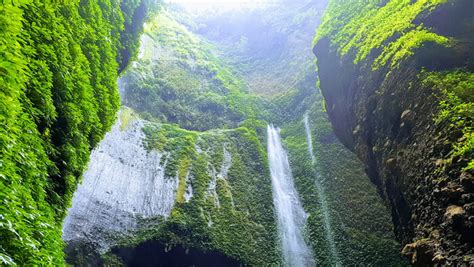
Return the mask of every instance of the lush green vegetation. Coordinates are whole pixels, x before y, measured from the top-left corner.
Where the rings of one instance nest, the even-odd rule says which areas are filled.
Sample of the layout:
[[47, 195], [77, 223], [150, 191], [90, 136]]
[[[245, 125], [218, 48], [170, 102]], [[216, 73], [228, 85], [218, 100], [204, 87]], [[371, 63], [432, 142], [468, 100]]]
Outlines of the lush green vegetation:
[[325, 6], [325, 1], [284, 1], [284, 5], [278, 1], [274, 1], [261, 8], [234, 10], [221, 13], [217, 12], [200, 16], [191, 14], [191, 19], [179, 19], [193, 30], [216, 44], [220, 54], [224, 56], [248, 85], [250, 92], [267, 98], [276, 97], [304, 79], [308, 68], [313, 66], [312, 62], [313, 58], [310, 44], [314, 31], [320, 20]]
[[314, 44], [323, 37], [331, 37], [331, 43], [343, 57], [348, 54], [354, 55], [354, 65], [365, 59], [374, 51], [380, 51], [372, 65], [372, 69], [377, 69], [389, 63], [391, 67], [396, 67], [401, 62], [413, 54], [415, 49], [427, 42], [434, 42], [446, 46], [450, 44], [449, 38], [433, 33], [423, 25], [416, 25], [415, 20], [422, 12], [430, 11], [448, 0], [420, 0], [416, 1], [406, 0], [398, 0], [382, 1], [378, 0], [364, 1], [331, 0], [329, 4], [326, 14], [315, 38]]
[[[177, 245], [201, 249], [205, 251], [220, 251], [247, 264], [258, 266], [279, 262], [278, 252], [276, 244], [276, 231], [274, 222], [271, 187], [265, 150], [257, 137], [256, 131], [242, 127], [230, 130], [215, 130], [200, 132], [185, 130], [174, 125], [150, 123], [143, 129], [146, 135], [145, 144], [148, 149], [157, 150], [167, 155], [165, 173], [168, 178], [178, 177], [179, 182], [175, 205], [168, 219], [157, 218], [144, 220], [143, 225], [135, 235], [121, 242], [121, 246], [132, 246], [144, 241], [154, 239], [170, 246]], [[230, 165], [227, 174], [224, 170], [226, 165], [225, 152], [230, 156]], [[186, 198], [184, 194], [192, 192], [192, 198]], [[213, 180], [215, 187], [211, 186]]]
[[[280, 263], [277, 241], [270, 180], [265, 149], [261, 143], [264, 138], [266, 123], [257, 118], [256, 110], [265, 103], [259, 98], [248, 94], [246, 85], [224, 61], [215, 54], [216, 48], [193, 33], [176, 21], [174, 15], [163, 9], [157, 16], [147, 22], [141, 44], [143, 49], [135, 62], [129, 67], [121, 78], [123, 103], [138, 111], [139, 116], [149, 121], [143, 130], [146, 136], [144, 143], [147, 150], [155, 150], [165, 153], [161, 163], [165, 168], [166, 178], [178, 180], [175, 205], [169, 218], [142, 219], [136, 233], [120, 242], [120, 246], [133, 246], [147, 240], [154, 239], [170, 246], [177, 245], [209, 251], [218, 251], [252, 266]], [[121, 113], [121, 126], [124, 130], [138, 116], [130, 109], [124, 109]], [[226, 152], [230, 154], [231, 164], [227, 173], [222, 171]], [[117, 260], [111, 253], [101, 256], [104, 261]]]
[[[325, 192], [330, 214], [332, 229], [339, 257], [343, 265], [403, 266], [407, 263], [398, 255], [399, 245], [394, 239], [393, 231], [387, 207], [383, 205], [376, 190], [370, 182], [365, 173], [362, 165], [351, 152], [338, 142], [324, 109], [322, 96], [314, 87], [316, 74], [308, 71], [308, 77], [300, 82], [298, 86], [275, 98], [274, 104], [275, 116], [282, 128], [282, 136], [290, 157], [290, 161], [296, 186], [305, 209], [309, 213], [308, 224], [308, 232], [318, 265], [331, 265], [331, 257], [323, 219], [323, 212], [316, 182], [316, 178]], [[307, 112], [310, 119], [310, 123], [316, 160], [314, 164], [308, 151], [308, 147], [303, 120], [303, 115]]]
[[124, 104], [133, 108], [139, 112], [148, 114], [147, 119], [153, 118], [161, 122], [177, 123], [183, 128], [195, 130], [203, 130], [215, 128], [234, 128], [246, 118], [255, 117], [254, 107], [258, 99], [247, 94], [247, 90], [243, 81], [234, 74], [233, 70], [214, 54], [212, 45], [199, 38], [181, 24], [175, 21], [169, 12], [163, 11], [147, 24], [145, 31], [146, 35], [142, 42], [144, 49], [142, 57], [127, 72], [123, 78], [125, 82], [123, 100]]
[[[436, 191], [456, 186], [464, 189], [463, 194], [469, 193], [471, 188], [465, 185], [462, 177], [471, 177], [473, 168], [473, 90], [474, 86], [472, 62], [472, 11], [472, 1], [426, 0], [394, 0], [352, 1], [332, 0], [314, 42], [316, 53], [321, 59], [321, 81], [325, 80], [324, 91], [331, 103], [335, 124], [347, 118], [347, 123], [338, 129], [340, 134], [367, 164], [370, 172], [390, 203], [398, 237], [406, 244], [414, 241], [432, 243], [432, 250], [418, 247], [415, 255], [410, 255], [411, 246], [418, 246], [417, 242], [406, 245], [404, 251], [414, 265], [459, 264], [464, 256], [471, 254], [469, 243], [465, 237], [470, 230], [446, 227], [449, 222], [443, 212], [451, 205], [469, 206], [472, 200], [441, 196]], [[338, 75], [346, 80], [340, 83], [336, 81]], [[338, 74], [329, 76], [328, 70]]]
[[[322, 110], [320, 105], [314, 105], [309, 114], [311, 128], [313, 135], [313, 143], [316, 162], [312, 164], [307, 145], [304, 125], [302, 120], [287, 124], [282, 130], [282, 135], [290, 155], [290, 160], [296, 184], [306, 211], [310, 214], [308, 219], [309, 235], [318, 263], [323, 266], [332, 264], [323, 218], [323, 212], [320, 198], [318, 197], [316, 179], [318, 179], [325, 194], [329, 206], [332, 230], [340, 259], [343, 265], [401, 266], [406, 264], [399, 255], [399, 244], [394, 240], [393, 229], [387, 208], [382, 202], [374, 187], [367, 178], [362, 165], [355, 156], [340, 144], [335, 137], [330, 124]], [[315, 103], [319, 104], [321, 100], [320, 95]]]
[[[140, 0], [76, 0], [61, 4], [51, 1], [22, 0], [15, 4], [5, 3], [0, 6], [0, 100], [0, 152], [0, 200], [0, 264], [15, 265], [63, 265], [63, 258], [60, 223], [92, 150], [114, 123], [119, 104], [116, 81], [120, 71], [126, 69], [123, 81], [123, 103], [135, 109], [150, 122], [143, 130], [147, 149], [164, 152], [166, 161], [165, 175], [179, 180], [175, 205], [169, 218], [142, 219], [136, 233], [121, 242], [121, 246], [132, 246], [153, 238], [169, 245], [177, 245], [221, 252], [252, 266], [278, 265], [280, 261], [266, 151], [264, 146], [266, 121], [283, 125], [282, 134], [289, 151], [297, 187], [306, 210], [310, 213], [308, 225], [313, 247], [320, 263], [328, 263], [322, 227], [320, 203], [316, 196], [314, 180], [320, 173], [328, 192], [335, 222], [337, 244], [347, 264], [387, 264], [398, 263], [385, 209], [378, 201], [359, 164], [335, 139], [325, 116], [321, 111], [322, 101], [314, 88], [315, 80], [309, 46], [304, 46], [306, 29], [312, 27], [315, 6], [296, 5], [274, 11], [260, 18], [260, 22], [271, 20], [263, 29], [273, 28], [258, 54], [260, 60], [252, 61], [253, 48], [237, 33], [241, 42], [240, 60], [234, 53], [228, 63], [218, 56], [218, 48], [199, 37], [177, 21], [175, 15], [165, 10], [148, 22], [142, 42], [143, 52], [135, 63], [126, 70], [127, 64], [139, 50], [138, 38], [148, 3]], [[310, 109], [316, 139], [318, 163], [313, 167], [307, 152], [300, 116]], [[247, 83], [238, 74], [250, 80], [253, 69], [259, 76], [266, 72], [268, 67], [273, 73], [251, 83], [255, 92], [266, 91], [275, 98], [270, 102], [250, 94]], [[124, 129], [139, 116], [125, 109], [120, 118]], [[383, 59], [403, 58], [410, 54], [409, 49], [402, 53], [385, 52]], [[287, 44], [267, 58], [268, 47], [279, 47], [283, 43]], [[113, 264], [117, 264], [117, 258], [110, 253], [102, 257]], [[222, 171], [228, 154], [231, 162], [228, 172]], [[243, 73], [236, 73], [231, 67], [231, 63], [241, 67]], [[363, 40], [354, 40], [354, 47], [362, 47]], [[416, 29], [427, 32], [425, 38], [437, 38], [425, 29]], [[404, 44], [393, 43], [393, 49], [404, 48]], [[384, 12], [398, 11], [397, 6]]]
[[[176, 177], [179, 181], [175, 206], [169, 219], [146, 220], [135, 238], [125, 240], [121, 246], [135, 245], [154, 238], [168, 245], [180, 245], [225, 253], [247, 264], [259, 266], [279, 262], [276, 228], [272, 211], [271, 188], [265, 150], [262, 146], [266, 136], [265, 128], [268, 121], [282, 126], [282, 135], [289, 151], [296, 184], [305, 208], [309, 212], [308, 231], [319, 264], [330, 264], [325, 236], [320, 202], [315, 187], [315, 179], [323, 179], [327, 191], [336, 234], [336, 241], [344, 264], [404, 265], [398, 254], [398, 244], [394, 241], [388, 212], [364, 172], [361, 164], [338, 142], [324, 113], [322, 97], [315, 88], [316, 80], [310, 47], [299, 41], [281, 51], [282, 34], [277, 28], [296, 29], [287, 25], [290, 17], [299, 34], [308, 26], [310, 13], [296, 17], [292, 16], [307, 5], [295, 5], [288, 9], [272, 10], [277, 18], [284, 18], [284, 22], [273, 21], [266, 26], [271, 32], [263, 47], [276, 47], [278, 52], [267, 55], [268, 50], [252, 50], [254, 39], [247, 46], [237, 47], [237, 51], [223, 53], [226, 62], [216, 53], [229, 49], [229, 42], [253, 34], [230, 30], [230, 36], [211, 36], [215, 26], [212, 18], [195, 21], [207, 24], [203, 27], [197, 27], [185, 16], [176, 12], [166, 11], [147, 26], [142, 44], [145, 52], [124, 78], [124, 103], [137, 109], [146, 119], [161, 123], [145, 128], [147, 148], [169, 153], [165, 170], [168, 177]], [[314, 167], [309, 156], [301, 118], [310, 109], [318, 163]], [[232, 166], [226, 179], [216, 179], [216, 195], [208, 192], [212, 176], [223, 162], [224, 148], [232, 154]], [[270, 92], [265, 97], [271, 96], [271, 100], [250, 96], [243, 80], [251, 79], [245, 71], [254, 70], [258, 73], [268, 72], [261, 82], [249, 81], [263, 87], [250, 89], [252, 93]], [[283, 73], [281, 66], [298, 65], [298, 74], [289, 79], [280, 79]], [[215, 43], [211, 44], [190, 30], [202, 33], [208, 29], [211, 33], [203, 33]], [[185, 196], [190, 182], [193, 189], [193, 197], [188, 201]], [[272, 76], [280, 83], [276, 93], [271, 82]], [[229, 25], [243, 20], [234, 17], [228, 20]], [[214, 128], [235, 128], [226, 130], [196, 131]], [[210, 103], [213, 108], [203, 109]], [[233, 71], [231, 67], [238, 68], [240, 72]], [[220, 24], [222, 17], [215, 18]]]
[[101, 139], [112, 124], [119, 106], [119, 100], [116, 82], [120, 65], [125, 66], [130, 57], [121, 57], [119, 51], [132, 55], [136, 49], [129, 50], [126, 46], [137, 42], [136, 37], [140, 27], [135, 27], [134, 34], [127, 35], [123, 27], [134, 24], [130, 18], [144, 19], [136, 14], [137, 7], [145, 5], [140, 1], [116, 1], [112, 0], [90, 1], [49, 1], [17, 0], [13, 1], [3, 1], [0, 5], [0, 134], [0, 231], [0, 264], [15, 265], [63, 265], [63, 245], [61, 239], [61, 223], [74, 191], [89, 158], [90, 151]]
[[[372, 66], [373, 70], [386, 66], [392, 69], [399, 66], [403, 62], [415, 55], [415, 50], [430, 42], [451, 48], [461, 41], [453, 37], [441, 36], [417, 21], [420, 16], [426, 16], [435, 9], [441, 7], [448, 0], [426, 0], [412, 1], [408, 0], [372, 1], [349, 1], [331, 0], [326, 13], [313, 44], [326, 37], [330, 38], [331, 44], [341, 56], [350, 56], [356, 64], [364, 61]], [[447, 125], [447, 132], [463, 131], [458, 140], [452, 140], [453, 148], [449, 161], [455, 158], [472, 158], [473, 137], [472, 130], [473, 107], [472, 90], [474, 86], [472, 72], [468, 69], [437, 72], [420, 71], [419, 78], [424, 88], [431, 88], [434, 94], [439, 95], [439, 113], [435, 117], [435, 123], [442, 126]], [[472, 160], [464, 170], [473, 169]], [[460, 36], [464, 42], [473, 38]], [[454, 50], [460, 50], [457, 46]], [[369, 57], [371, 53], [375, 54]]]
[[[474, 73], [467, 72], [461, 71], [443, 72], [423, 72], [420, 74], [423, 85], [432, 88], [435, 93], [439, 94], [440, 102], [440, 110], [435, 119], [436, 124], [444, 128], [444, 131], [450, 132], [453, 137], [457, 137], [453, 142], [453, 148], [447, 160], [450, 165], [456, 159], [468, 159], [467, 165], [463, 168], [465, 171], [474, 170], [474, 129], [473, 125], [474, 111]], [[459, 137], [457, 133], [461, 132]]]

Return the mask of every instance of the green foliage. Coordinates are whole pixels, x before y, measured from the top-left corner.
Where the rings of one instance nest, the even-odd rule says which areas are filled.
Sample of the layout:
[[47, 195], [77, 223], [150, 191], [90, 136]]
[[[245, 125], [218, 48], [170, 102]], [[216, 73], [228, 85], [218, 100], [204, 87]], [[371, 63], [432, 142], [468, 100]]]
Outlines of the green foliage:
[[3, 264], [16, 265], [63, 265], [63, 245], [61, 239], [61, 222], [82, 172], [86, 166], [91, 148], [95, 146], [112, 124], [119, 106], [119, 100], [116, 83], [119, 64], [116, 60], [121, 44], [120, 34], [123, 30], [124, 21], [119, 1], [52, 1], [23, 0], [19, 1], [5, 1], [0, 6], [0, 133], [0, 218], [0, 260]]
[[117, 56], [117, 61], [120, 62], [119, 71], [124, 70], [128, 65], [128, 63], [136, 59], [140, 46], [140, 42], [138, 42], [143, 31], [143, 23], [160, 9], [162, 5], [156, 4], [162, 2], [158, 0], [129, 0], [123, 1], [115, 0], [114, 5], [120, 5], [124, 20], [122, 31], [119, 32], [120, 36], [120, 50]]
[[[170, 178], [177, 177], [179, 181], [175, 204], [170, 217], [165, 220], [157, 219], [158, 223], [141, 228], [139, 232], [121, 242], [121, 246], [134, 246], [146, 240], [154, 239], [169, 245], [181, 245], [208, 251], [219, 251], [244, 263], [256, 266], [279, 262], [276, 243], [276, 231], [274, 222], [271, 187], [265, 150], [257, 137], [256, 131], [249, 128], [240, 128], [229, 130], [215, 130], [200, 132], [184, 130], [175, 125], [149, 123], [144, 130], [146, 136], [145, 145], [151, 150], [155, 149], [167, 155], [164, 163], [166, 176]], [[231, 156], [231, 164], [227, 174], [218, 175], [224, 163], [224, 148]], [[183, 196], [189, 185], [192, 187], [193, 197], [188, 200]], [[215, 194], [209, 185], [215, 179]]]
[[[318, 265], [324, 266], [334, 264], [331, 260], [328, 242], [325, 233], [321, 200], [318, 190], [323, 190], [325, 194], [325, 199], [329, 207], [329, 213], [336, 246], [343, 265], [352, 266], [356, 265], [373, 266], [402, 266], [406, 264], [399, 255], [398, 244], [394, 239], [389, 213], [364, 171], [363, 166], [350, 151], [337, 141], [327, 116], [321, 108], [322, 96], [316, 93], [313, 97], [313, 105], [309, 111], [310, 123], [316, 160], [313, 165], [308, 149], [303, 119], [289, 121], [282, 128], [282, 136], [288, 151], [296, 187], [305, 210], [309, 215], [307, 223], [309, 237]], [[317, 188], [318, 184], [317, 179], [321, 188]]]
[[460, 158], [467, 159], [467, 164], [464, 168], [465, 171], [470, 170], [474, 170], [474, 128], [473, 124], [474, 112], [474, 73], [457, 70], [459, 71], [441, 72], [422, 72], [420, 75], [423, 85], [432, 88], [434, 92], [440, 94], [440, 101], [439, 112], [435, 118], [435, 124], [446, 127], [445, 131], [450, 132], [452, 136], [454, 133], [460, 131], [462, 136], [456, 140], [453, 140], [453, 148], [449, 156], [449, 161], [453, 162], [453, 158]]
[[200, 15], [190, 14], [193, 20], [182, 18], [183, 23], [191, 24], [195, 31], [212, 41], [217, 47], [221, 55], [225, 56], [234, 67], [238, 74], [244, 78], [251, 92], [266, 98], [272, 98], [295, 86], [303, 77], [313, 58], [310, 44], [314, 30], [322, 16], [326, 0], [321, 1], [282, 1], [273, 1], [267, 2], [258, 8], [238, 9], [225, 12], [209, 12]]
[[[279, 263], [279, 257], [274, 217], [268, 208], [273, 207], [265, 148], [260, 144], [265, 142], [267, 122], [273, 122], [283, 126], [282, 131], [288, 149], [298, 191], [306, 210], [309, 214], [307, 230], [320, 265], [330, 264], [322, 219], [321, 203], [315, 185], [315, 179], [324, 179], [334, 223], [336, 238], [344, 265], [404, 265], [398, 254], [398, 244], [394, 240], [388, 212], [365, 174], [360, 162], [338, 142], [324, 113], [319, 108], [323, 102], [315, 87], [316, 79], [312, 62], [304, 59], [298, 69], [303, 71], [290, 82], [285, 81], [284, 86], [292, 85], [270, 100], [251, 101], [242, 82], [222, 59], [215, 57], [216, 48], [208, 44], [177, 21], [176, 14], [164, 12], [154, 22], [147, 25], [146, 35], [142, 44], [145, 50], [136, 66], [129, 69], [126, 77], [125, 104], [131, 105], [144, 113], [149, 111], [153, 120], [180, 125], [161, 124], [145, 128], [147, 147], [167, 153], [165, 170], [168, 177], [178, 177], [179, 181], [176, 204], [169, 218], [157, 225], [143, 229], [135, 239], [124, 241], [123, 246], [135, 245], [146, 240], [155, 239], [165, 244], [178, 245], [220, 252], [240, 260], [246, 264], [258, 266]], [[316, 135], [318, 163], [313, 167], [307, 148], [303, 126], [299, 119], [310, 109]], [[224, 157], [223, 152], [224, 148], [232, 154], [232, 166], [226, 179], [216, 179], [215, 194], [209, 192], [209, 185], [213, 178], [213, 170], [218, 172]], [[215, 105], [213, 110], [207, 113], [198, 106], [203, 98]], [[243, 126], [232, 130], [213, 130], [202, 132], [184, 130], [179, 127], [195, 130]], [[188, 183], [192, 184], [193, 196], [189, 202], [183, 197]], [[236, 112], [243, 115], [234, 121], [228, 114], [243, 107], [248, 111]], [[216, 107], [227, 107], [224, 113]], [[286, 63], [290, 55], [281, 59]], [[253, 69], [253, 62], [246, 67]], [[295, 18], [297, 25], [300, 18]]]
[[449, 45], [449, 39], [443, 36], [440, 36], [425, 29], [418, 27], [406, 33], [395, 41], [384, 47], [381, 55], [375, 59], [373, 65], [373, 69], [377, 69], [385, 65], [389, 62], [391, 62], [390, 67], [397, 67], [402, 62], [413, 55], [415, 49], [420, 47], [426, 42], [432, 42], [440, 44], [447, 46]]
[[150, 113], [157, 120], [161, 122], [177, 123], [184, 128], [194, 130], [203, 130], [215, 128], [231, 128], [235, 127], [246, 118], [255, 116], [253, 105], [259, 100], [247, 94], [243, 81], [236, 76], [231, 69], [214, 54], [212, 46], [199, 38], [178, 22], [166, 11], [162, 11], [148, 23], [142, 43], [144, 50], [142, 57], [133, 67], [129, 69], [124, 77], [125, 85], [123, 99], [124, 104], [131, 107], [140, 112]]
[[294, 121], [296, 117], [299, 118], [313, 106], [315, 101], [321, 101], [317, 98], [318, 94], [318, 90], [315, 86], [317, 73], [313, 71], [315, 66], [311, 65], [304, 71], [305, 76], [301, 75], [298, 83], [296, 83], [294, 87], [274, 97], [268, 107], [266, 108], [270, 110], [268, 115], [264, 117], [268, 120], [281, 125]]
[[129, 127], [130, 123], [137, 119], [139, 117], [132, 109], [124, 107], [125, 108], [121, 108], [121, 110], [119, 113], [120, 126], [120, 130], [123, 131], [127, 129]]
[[414, 21], [422, 12], [429, 12], [448, 0], [420, 0], [416, 1], [406, 0], [390, 0], [383, 4], [381, 0], [361, 1], [332, 0], [329, 4], [326, 14], [315, 38], [314, 44], [323, 37], [331, 37], [331, 43], [342, 56], [349, 54], [354, 55], [354, 65], [364, 60], [375, 50], [383, 50], [376, 58], [372, 65], [373, 69], [377, 69], [389, 63], [392, 68], [398, 66], [403, 60], [412, 55], [414, 50], [427, 42], [432, 42], [447, 46], [451, 44], [448, 38], [432, 32], [423, 25], [416, 25]]
[[[398, 136], [395, 148], [390, 151], [383, 149], [385, 154], [403, 154], [403, 146], [413, 142], [414, 137], [424, 136], [424, 149], [434, 147], [426, 155], [426, 168], [420, 168], [420, 173], [436, 178], [443, 171], [443, 177], [459, 177], [462, 171], [472, 171], [474, 164], [472, 160], [474, 146], [472, 121], [474, 106], [472, 105], [474, 84], [471, 61], [468, 56], [458, 56], [465, 43], [472, 43], [472, 38], [466, 36], [472, 21], [470, 17], [466, 20], [465, 27], [448, 26], [437, 24], [452, 19], [462, 21], [464, 11], [460, 11], [467, 2], [442, 0], [393, 0], [353, 1], [331, 0], [324, 20], [314, 40], [315, 48], [324, 37], [330, 44], [329, 51], [325, 51], [320, 54], [328, 57], [340, 56], [339, 66], [325, 67], [342, 70], [341, 76], [349, 79], [338, 86], [334, 79], [332, 84], [341, 88], [324, 88], [326, 93], [331, 96], [333, 103], [337, 101], [337, 90], [352, 90], [351, 94], [340, 93], [340, 95], [354, 95], [359, 103], [369, 110], [360, 113], [360, 106], [354, 107], [354, 102], [346, 101], [346, 106], [335, 110], [334, 114], [353, 110], [359, 113], [351, 117], [362, 122], [372, 117], [372, 123], [368, 124], [363, 138], [355, 137], [353, 147], [360, 152], [360, 144], [366, 142], [371, 146], [372, 139], [381, 138], [381, 134], [392, 140], [395, 135], [379, 128], [389, 129], [383, 124], [389, 122], [399, 125], [398, 117], [403, 110], [417, 113], [413, 126], [407, 127], [410, 131]], [[404, 192], [410, 206], [416, 206], [420, 196], [415, 197], [408, 192], [413, 191], [413, 180], [407, 181], [395, 181], [397, 187]], [[429, 157], [440, 157], [441, 164], [434, 173], [426, 174], [430, 167]], [[429, 227], [423, 224], [424, 218], [418, 220], [415, 235], [424, 235], [418, 228]], [[401, 173], [392, 173], [402, 179], [405, 170], [412, 173], [405, 161]], [[440, 69], [449, 71], [434, 72], [420, 71], [423, 66], [432, 69]], [[431, 122], [431, 117], [435, 126], [431, 128], [427, 126], [427, 133], [419, 126]], [[438, 101], [432, 101], [431, 98], [419, 99], [431, 93], [438, 97]], [[374, 151], [381, 155], [380, 146], [373, 146]], [[434, 31], [423, 23], [437, 25]], [[346, 65], [347, 60], [351, 60], [359, 66]], [[446, 54], [453, 57], [447, 60], [439, 59]], [[382, 107], [378, 101], [382, 99], [388, 106]], [[440, 32], [449, 32], [450, 36], [441, 36]], [[437, 135], [428, 136], [432, 128]], [[391, 205], [394, 210], [398, 209], [397, 205]], [[443, 51], [443, 55], [438, 55], [438, 51]], [[452, 70], [456, 67], [466, 69]], [[381, 169], [374, 165], [372, 169]], [[382, 171], [378, 175], [386, 176]], [[374, 110], [375, 117], [370, 114]], [[384, 145], [389, 148], [391, 143]], [[414, 93], [408, 90], [418, 90]], [[364, 97], [369, 98], [364, 103]], [[394, 104], [387, 104], [392, 100]], [[431, 187], [425, 184], [420, 186]]]

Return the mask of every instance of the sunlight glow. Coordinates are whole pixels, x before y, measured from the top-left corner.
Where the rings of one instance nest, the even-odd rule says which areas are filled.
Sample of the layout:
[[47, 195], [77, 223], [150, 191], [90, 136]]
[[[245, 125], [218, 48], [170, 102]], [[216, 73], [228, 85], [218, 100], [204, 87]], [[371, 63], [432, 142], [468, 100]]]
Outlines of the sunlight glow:
[[261, 7], [270, 2], [275, 2], [271, 0], [165, 0], [165, 3], [177, 4], [189, 10], [198, 11], [204, 11], [209, 9], [230, 10], [235, 9], [252, 8], [256, 8]]

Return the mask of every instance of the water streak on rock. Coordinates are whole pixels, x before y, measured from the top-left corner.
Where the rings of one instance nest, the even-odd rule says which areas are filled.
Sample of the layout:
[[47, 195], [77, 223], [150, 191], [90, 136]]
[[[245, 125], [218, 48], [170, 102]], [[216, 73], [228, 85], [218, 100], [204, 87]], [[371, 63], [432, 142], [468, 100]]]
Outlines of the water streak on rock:
[[[334, 238], [334, 233], [332, 229], [328, 203], [327, 200], [324, 188], [321, 182], [321, 178], [319, 173], [317, 169], [316, 170], [317, 176], [315, 180], [316, 188], [318, 196], [320, 200], [324, 226], [326, 237], [329, 249], [331, 262], [337, 266], [341, 266], [341, 263]], [[316, 158], [314, 154], [310, 125], [307, 113], [304, 117], [304, 122], [309, 153], [311, 157], [313, 166], [315, 166], [316, 162]]]

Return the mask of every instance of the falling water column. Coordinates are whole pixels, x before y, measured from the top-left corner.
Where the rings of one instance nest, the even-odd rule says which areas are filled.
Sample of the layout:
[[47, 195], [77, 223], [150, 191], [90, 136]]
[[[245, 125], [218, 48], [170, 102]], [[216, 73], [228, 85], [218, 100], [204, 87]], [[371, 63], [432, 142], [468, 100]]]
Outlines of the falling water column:
[[303, 209], [293, 183], [293, 179], [287, 155], [282, 145], [278, 130], [269, 124], [267, 128], [268, 142], [268, 155], [272, 182], [273, 200], [277, 215], [279, 233], [282, 244], [282, 249], [284, 260], [286, 266], [313, 266], [315, 265], [312, 253], [310, 248], [304, 239], [302, 231], [306, 222], [307, 215]]
[[[319, 174], [317, 171], [317, 176], [315, 180], [317, 193], [320, 200], [324, 226], [326, 237], [328, 244], [330, 256], [331, 263], [341, 267], [341, 263], [334, 239], [334, 233], [331, 226], [331, 222], [328, 205], [325, 192], [320, 180]], [[313, 166], [315, 165], [316, 159], [313, 150], [313, 146], [312, 142], [311, 131], [309, 123], [308, 115], [306, 114], [304, 118], [304, 122], [306, 133], [306, 137], [308, 145], [308, 149], [311, 157]]]

